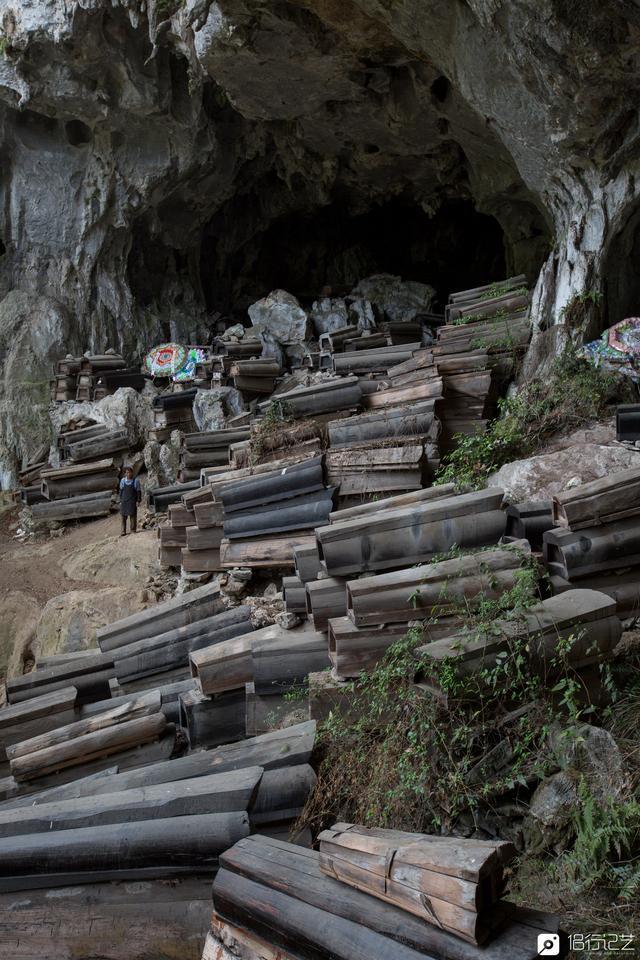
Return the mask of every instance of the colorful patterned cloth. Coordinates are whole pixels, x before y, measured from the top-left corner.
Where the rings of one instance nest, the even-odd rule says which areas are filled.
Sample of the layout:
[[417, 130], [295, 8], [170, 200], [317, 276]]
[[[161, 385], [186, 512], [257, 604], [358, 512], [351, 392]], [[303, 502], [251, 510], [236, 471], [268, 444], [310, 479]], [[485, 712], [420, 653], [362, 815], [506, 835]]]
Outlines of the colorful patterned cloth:
[[145, 359], [145, 364], [148, 370], [153, 376], [168, 377], [174, 375], [183, 368], [186, 362], [188, 352], [186, 347], [176, 343], [165, 343], [153, 348], [147, 355]]
[[187, 353], [185, 362], [181, 369], [174, 374], [172, 378], [174, 382], [190, 381], [194, 379], [195, 375], [195, 368], [198, 363], [205, 362], [209, 357], [209, 351], [200, 347], [189, 347]]
[[627, 318], [605, 331], [599, 338], [584, 345], [579, 351], [579, 355], [591, 362], [595, 367], [612, 372], [616, 372], [629, 377], [635, 382], [640, 382], [640, 317]]

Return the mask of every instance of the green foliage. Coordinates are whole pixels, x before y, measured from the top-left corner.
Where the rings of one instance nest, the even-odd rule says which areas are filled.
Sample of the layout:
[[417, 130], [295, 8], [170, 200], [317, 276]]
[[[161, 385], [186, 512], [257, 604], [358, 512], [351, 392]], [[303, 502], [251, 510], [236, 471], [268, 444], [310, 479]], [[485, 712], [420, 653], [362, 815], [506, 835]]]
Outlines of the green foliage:
[[508, 320], [512, 313], [504, 308], [500, 308], [494, 313], [490, 315], [481, 317], [473, 316], [462, 316], [452, 321], [452, 325], [464, 325], [477, 322], [496, 322]]
[[614, 889], [621, 901], [640, 898], [640, 860], [631, 855], [640, 848], [640, 803], [637, 797], [632, 796], [623, 800], [611, 800], [607, 803], [599, 803], [594, 799], [584, 780], [579, 784], [580, 807], [574, 818], [575, 840], [572, 850], [565, 856], [563, 866], [569, 879], [582, 891], [597, 884], [606, 884]]
[[600, 308], [603, 299], [602, 292], [595, 290], [587, 290], [573, 296], [565, 305], [560, 312], [560, 316], [563, 322], [570, 328], [575, 330], [584, 328], [589, 317], [594, 311], [599, 314]]
[[[352, 688], [348, 713], [334, 712], [319, 730], [323, 754], [316, 791], [307, 806], [303, 821], [318, 829], [326, 817], [409, 830], [449, 832], [490, 810], [499, 796], [510, 794], [514, 804], [530, 782], [552, 770], [553, 760], [547, 746], [549, 730], [560, 719], [573, 725], [590, 709], [572, 675], [568, 654], [575, 637], [563, 643], [546, 664], [546, 672], [531, 670], [530, 639], [525, 631], [504, 631], [497, 653], [490, 650], [472, 673], [465, 673], [455, 655], [438, 662], [417, 649], [427, 641], [430, 622], [411, 628], [403, 639], [395, 643], [371, 672], [362, 674]], [[498, 620], [517, 624], [539, 596], [536, 561], [528, 559], [519, 572], [515, 585], [495, 600], [483, 595], [473, 607], [461, 602], [457, 611], [466, 623], [459, 643], [490, 638], [501, 633]], [[509, 749], [506, 764], [471, 777], [471, 770], [489, 757], [499, 740]]]
[[528, 293], [526, 286], [524, 286], [514, 289], [510, 289], [508, 285], [497, 282], [492, 284], [489, 288], [480, 298], [482, 300], [487, 300], [494, 299], [508, 295], [514, 296], [520, 296]]
[[279, 432], [283, 424], [292, 421], [290, 406], [284, 401], [275, 399], [270, 402], [251, 439], [251, 451], [253, 462], [258, 463], [266, 451], [269, 439]]
[[4, 36], [0, 36], [0, 55], [4, 55], [8, 47], [8, 39]]
[[455, 482], [458, 486], [469, 485], [477, 488], [483, 486], [488, 475], [507, 462], [535, 453], [549, 436], [564, 429], [575, 428], [602, 416], [608, 404], [619, 389], [617, 378], [596, 369], [584, 360], [577, 358], [573, 352], [568, 351], [555, 362], [548, 378], [531, 380], [515, 396], [499, 401], [499, 417], [491, 423], [485, 433], [471, 436], [457, 435], [457, 448], [446, 457], [437, 478], [438, 483]]

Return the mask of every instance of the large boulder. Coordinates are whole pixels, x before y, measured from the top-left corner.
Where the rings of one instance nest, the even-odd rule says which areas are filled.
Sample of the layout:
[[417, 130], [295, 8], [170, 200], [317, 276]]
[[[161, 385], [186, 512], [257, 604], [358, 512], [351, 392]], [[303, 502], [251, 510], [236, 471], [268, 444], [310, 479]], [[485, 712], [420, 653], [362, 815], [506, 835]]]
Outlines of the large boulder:
[[220, 387], [209, 390], [198, 390], [193, 403], [193, 417], [199, 431], [209, 431], [221, 429], [225, 426], [227, 418], [243, 413], [245, 406], [241, 392], [232, 387]]
[[42, 608], [31, 594], [19, 589], [10, 589], [0, 599], [0, 676], [13, 677], [22, 673], [22, 663], [33, 642]]
[[349, 325], [349, 314], [345, 300], [338, 298], [323, 297], [313, 303], [309, 316], [313, 323], [316, 335], [330, 333]]
[[350, 294], [351, 298], [367, 300], [391, 321], [411, 321], [419, 314], [430, 312], [437, 292], [430, 285], [412, 281], [402, 281], [401, 277], [388, 274], [376, 274], [359, 282]]
[[623, 795], [627, 783], [622, 756], [613, 736], [606, 730], [583, 723], [577, 729], [553, 729], [550, 738], [550, 751], [561, 770], [542, 780], [532, 796], [528, 815], [523, 826], [528, 850], [533, 853], [552, 847], [562, 851], [573, 836], [573, 824], [582, 807], [586, 793], [597, 805], [604, 806]]
[[50, 395], [49, 382], [57, 359], [66, 354], [68, 348], [69, 318], [63, 307], [52, 299], [13, 289], [0, 303], [0, 462], [0, 489], [11, 489], [16, 483], [17, 471], [43, 446], [51, 441], [51, 427], [48, 414]]
[[273, 291], [265, 297], [251, 305], [248, 309], [249, 316], [252, 322], [254, 334], [269, 333], [280, 343], [303, 342], [308, 339], [309, 327], [307, 316], [296, 297], [283, 290], [278, 289]]
[[123, 387], [116, 390], [114, 394], [97, 401], [56, 403], [51, 405], [50, 413], [51, 423], [56, 434], [72, 428], [75, 423], [86, 420], [99, 424], [103, 424], [110, 430], [126, 430], [130, 448], [142, 448], [154, 422], [152, 402], [153, 396], [146, 392], [140, 393], [129, 387]]
[[96, 629], [137, 612], [143, 608], [142, 591], [133, 589], [130, 585], [96, 590], [75, 590], [50, 599], [45, 606], [37, 625], [33, 650], [35, 656], [49, 656], [61, 653], [81, 651], [96, 645]]
[[625, 447], [586, 442], [569, 445], [561, 449], [516, 461], [502, 467], [488, 478], [489, 485], [503, 487], [508, 500], [515, 502], [547, 499], [571, 487], [598, 479], [629, 468], [640, 466], [640, 453]]

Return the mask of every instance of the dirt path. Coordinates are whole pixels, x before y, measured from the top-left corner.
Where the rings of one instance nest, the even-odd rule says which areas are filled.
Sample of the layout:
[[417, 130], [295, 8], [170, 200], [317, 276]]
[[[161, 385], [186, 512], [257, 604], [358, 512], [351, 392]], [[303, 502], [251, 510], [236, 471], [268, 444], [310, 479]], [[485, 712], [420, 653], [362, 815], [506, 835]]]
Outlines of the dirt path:
[[96, 520], [69, 525], [59, 537], [24, 542], [14, 538], [18, 527], [18, 507], [0, 511], [0, 677], [20, 673], [32, 663], [34, 656], [84, 648], [95, 643], [95, 628], [139, 610], [147, 601], [145, 582], [159, 570], [156, 558], [156, 532], [148, 529], [120, 539], [120, 520], [117, 514]]

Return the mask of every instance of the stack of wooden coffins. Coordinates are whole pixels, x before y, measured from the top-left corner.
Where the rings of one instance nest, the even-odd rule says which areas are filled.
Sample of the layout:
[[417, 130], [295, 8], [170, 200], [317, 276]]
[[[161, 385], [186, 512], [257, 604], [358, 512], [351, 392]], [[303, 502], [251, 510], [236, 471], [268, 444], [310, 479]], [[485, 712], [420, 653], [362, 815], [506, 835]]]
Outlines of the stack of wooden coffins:
[[555, 496], [553, 501], [554, 527], [543, 534], [544, 555], [554, 591], [560, 593], [580, 587], [601, 591], [616, 601], [619, 616], [623, 619], [640, 615], [640, 469], [633, 468], [609, 475], [599, 480], [573, 487]]
[[34, 519], [53, 520], [66, 520], [104, 516], [110, 513], [117, 480], [118, 470], [113, 457], [92, 462], [73, 464], [56, 469], [41, 470], [41, 494], [45, 499], [40, 502], [34, 502], [31, 508]]
[[[313, 773], [309, 765], [315, 737], [315, 724], [309, 722], [214, 750], [202, 750], [171, 759], [142, 760], [136, 768], [120, 769], [121, 754], [109, 757], [110, 767], [92, 775], [81, 775], [81, 768], [67, 768], [78, 778], [37, 791], [25, 781], [17, 785], [20, 792], [0, 804], [0, 941], [9, 944], [12, 958], [52, 960], [87, 956], [87, 943], [99, 941], [101, 953], [119, 960], [165, 955], [199, 957], [211, 916], [211, 880], [221, 852], [251, 830], [279, 836], [282, 814], [300, 808], [304, 782], [313, 784]], [[299, 840], [310, 842], [307, 832]]]
[[200, 479], [201, 471], [203, 467], [217, 467], [228, 469], [230, 456], [229, 451], [231, 445], [249, 439], [250, 435], [250, 428], [227, 429], [190, 433], [184, 435], [181, 440], [180, 459], [180, 465], [178, 479], [182, 483]]
[[[256, 478], [283, 471], [310, 459], [307, 449], [280, 459], [226, 470], [222, 467], [202, 468], [202, 487], [196, 482], [153, 491], [152, 498], [156, 510], [163, 509], [169, 512], [169, 523], [158, 528], [160, 562], [164, 566], [182, 566], [188, 572], [214, 572], [236, 564], [235, 559], [222, 563], [221, 550], [224, 533], [225, 511], [221, 493], [225, 489], [252, 477]], [[284, 557], [285, 565], [293, 563], [288, 546], [289, 542], [309, 542], [314, 538], [310, 530], [291, 534], [283, 533], [281, 537], [273, 536], [267, 541], [264, 536], [248, 539], [238, 544], [232, 538], [224, 547], [226, 558], [242, 553], [241, 562], [249, 566], [269, 566], [272, 559], [280, 566], [277, 557]], [[323, 495], [318, 491], [318, 500]]]
[[172, 431], [177, 430], [187, 433], [193, 432], [196, 428], [193, 420], [192, 411], [193, 403], [198, 389], [194, 388], [164, 393], [153, 398], [154, 427], [149, 434], [149, 438], [158, 442], [165, 442], [170, 436]]
[[77, 384], [75, 401], [93, 401], [98, 378], [112, 371], [118, 371], [126, 368], [126, 364], [122, 356], [112, 353], [101, 355], [86, 355], [81, 358], [76, 380]]
[[274, 723], [276, 718], [291, 712], [290, 695], [306, 693], [309, 675], [329, 668], [326, 636], [307, 624], [290, 630], [274, 625], [236, 635], [233, 639], [216, 641], [212, 645], [193, 650], [189, 655], [192, 676], [198, 688], [181, 695], [182, 725], [188, 732], [191, 746], [211, 746], [241, 738]]
[[219, 584], [212, 582], [101, 628], [97, 632], [97, 641], [101, 651], [113, 661], [114, 675], [125, 691], [144, 679], [146, 687], [154, 680], [163, 684], [189, 677], [189, 652], [218, 640], [224, 640], [251, 629], [247, 607], [241, 607], [225, 610]]
[[219, 548], [222, 568], [237, 566], [293, 567], [293, 547], [314, 542], [313, 529], [327, 521], [332, 508], [333, 489], [325, 485], [322, 457], [313, 457], [267, 472], [262, 472], [224, 484], [219, 480], [216, 496], [223, 508], [223, 539]]
[[[356, 957], [371, 960], [427, 960], [435, 957], [450, 960], [531, 960], [538, 955], [538, 937], [546, 933], [553, 945], [559, 930], [557, 918], [525, 910], [500, 899], [505, 883], [505, 870], [515, 850], [508, 844], [370, 829], [350, 824], [338, 824], [321, 834], [319, 853], [262, 836], [244, 838], [220, 858], [220, 867], [213, 886], [214, 915], [202, 960], [212, 960], [229, 954], [273, 960], [352, 960]], [[561, 934], [557, 956], [567, 955], [566, 938]]]
[[194, 480], [188, 482], [171, 484], [166, 486], [150, 488], [147, 493], [147, 503], [150, 510], [155, 513], [163, 513], [167, 511], [168, 507], [172, 504], [180, 502], [183, 495], [194, 490], [200, 489], [200, 480]]
[[440, 429], [432, 400], [414, 402], [406, 406], [385, 408], [366, 414], [330, 421], [327, 428], [330, 446], [325, 456], [328, 483], [339, 488], [339, 506], [347, 506], [374, 497], [420, 489], [425, 486], [439, 464], [438, 434]]
[[58, 361], [56, 365], [56, 371], [54, 377], [50, 382], [52, 402], [64, 402], [76, 400], [77, 382], [77, 376], [80, 370], [82, 358], [68, 356], [63, 359]]
[[426, 561], [449, 550], [454, 544], [463, 549], [496, 543], [504, 533], [505, 519], [502, 503], [504, 494], [502, 488], [493, 488], [452, 496], [441, 496], [439, 487], [425, 491], [417, 491], [413, 502], [406, 506], [396, 506], [390, 503], [386, 507], [350, 518], [338, 520], [316, 530], [319, 554], [323, 569], [331, 576], [342, 576], [390, 569]]
[[[155, 879], [212, 873], [217, 867], [218, 855], [253, 830], [276, 831], [300, 812], [316, 779], [309, 764], [315, 736], [315, 723], [309, 722], [234, 745], [173, 758], [145, 755], [139, 745], [140, 763], [130, 763], [135, 754], [131, 744], [143, 744], [169, 727], [160, 705], [160, 691], [152, 689], [110, 709], [105, 701], [100, 712], [65, 726], [58, 725], [37, 737], [5, 746], [18, 791], [0, 804], [0, 892], [112, 880]], [[110, 767], [88, 776], [91, 759], [109, 758]], [[49, 780], [34, 780], [38, 773], [49, 773]], [[58, 771], [57, 783], [50, 785], [52, 772]], [[70, 779], [74, 769], [80, 776]]]
[[362, 670], [371, 670], [384, 655], [391, 644], [406, 634], [410, 621], [423, 620], [425, 639], [433, 640], [450, 635], [463, 627], [464, 621], [459, 609], [466, 607], [471, 614], [480, 601], [497, 599], [517, 584], [519, 572], [531, 553], [527, 541], [520, 541], [506, 547], [485, 550], [422, 566], [415, 566], [360, 579], [348, 580], [344, 585], [346, 616], [331, 618], [328, 623], [329, 652], [334, 674], [339, 679], [357, 677]]
[[267, 357], [260, 359], [236, 359], [228, 364], [228, 372], [234, 387], [250, 398], [259, 395], [269, 395], [273, 393], [278, 379], [283, 371], [278, 360]]
[[[346, 376], [333, 378], [311, 386], [296, 388], [278, 395], [278, 400], [286, 416], [293, 419], [316, 416], [338, 412], [356, 412], [362, 404], [362, 386], [357, 376]], [[266, 413], [272, 401], [268, 400], [258, 404], [258, 410], [262, 413]]]

